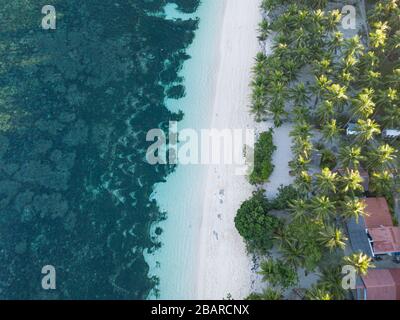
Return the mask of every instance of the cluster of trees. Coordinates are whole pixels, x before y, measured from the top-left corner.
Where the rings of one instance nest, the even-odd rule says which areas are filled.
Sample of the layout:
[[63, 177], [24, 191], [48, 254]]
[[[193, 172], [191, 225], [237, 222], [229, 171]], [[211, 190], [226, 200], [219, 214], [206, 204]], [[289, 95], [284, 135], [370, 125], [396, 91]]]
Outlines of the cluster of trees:
[[268, 181], [269, 178], [273, 171], [274, 167], [272, 160], [272, 156], [276, 148], [273, 142], [273, 131], [271, 128], [269, 131], [263, 132], [260, 135], [258, 140], [255, 145], [254, 156], [254, 167], [252, 172], [249, 177], [250, 184], [260, 184]]
[[[394, 140], [384, 140], [380, 135], [383, 129], [400, 127], [399, 91], [400, 87], [400, 5], [398, 0], [380, 0], [368, 14], [369, 35], [347, 37], [337, 28], [342, 16], [338, 10], [322, 11], [328, 1], [297, 1], [265, 0], [261, 7], [266, 11], [280, 10], [273, 21], [263, 21], [260, 25], [259, 40], [264, 41], [273, 32], [274, 52], [268, 56], [263, 53], [257, 54], [251, 86], [253, 90], [251, 110], [258, 122], [270, 117], [278, 127], [288, 119], [294, 124], [291, 132], [293, 159], [290, 163], [291, 172], [295, 177], [291, 196], [293, 200], [289, 202], [290, 222], [275, 230], [275, 237], [278, 241], [283, 263], [294, 270], [300, 267], [308, 271], [315, 271], [325, 259], [339, 256], [340, 263], [334, 268], [322, 268], [320, 280], [306, 293], [306, 299], [343, 299], [346, 295], [341, 288], [341, 264], [352, 264], [360, 274], [365, 274], [372, 265], [370, 258], [359, 252], [344, 258], [344, 251], [347, 239], [343, 227], [347, 220], [353, 218], [357, 220], [365, 214], [365, 206], [360, 197], [364, 192], [363, 179], [360, 175], [360, 167], [366, 169], [370, 176], [370, 191], [375, 195], [390, 197], [396, 187], [398, 143]], [[310, 174], [312, 154], [315, 150], [315, 130], [319, 130], [323, 138], [322, 143], [326, 148], [324, 165], [320, 173]], [[276, 275], [281, 261], [274, 262], [268, 261], [261, 270], [269, 275], [264, 278], [275, 284], [275, 280], [286, 283]], [[299, 77], [300, 71], [309, 70], [314, 78], [312, 82], [302, 82]], [[356, 135], [344, 136], [346, 126], [354, 122]], [[344, 170], [333, 170], [336, 165]]]
[[235, 227], [246, 242], [248, 251], [252, 253], [266, 254], [273, 246], [274, 239], [282, 226], [282, 222], [276, 217], [270, 214], [269, 212], [272, 208], [271, 203], [265, 198], [263, 189], [255, 192], [251, 198], [242, 203], [241, 207], [239, 209], [235, 218]]

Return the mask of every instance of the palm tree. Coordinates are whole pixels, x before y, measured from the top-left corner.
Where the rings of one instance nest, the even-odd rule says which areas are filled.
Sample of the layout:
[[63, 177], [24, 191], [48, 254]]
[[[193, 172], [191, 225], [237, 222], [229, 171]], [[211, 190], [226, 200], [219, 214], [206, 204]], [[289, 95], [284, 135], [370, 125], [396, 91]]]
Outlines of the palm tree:
[[314, 105], [314, 109], [318, 103], [319, 99], [326, 93], [328, 89], [326, 88], [331, 85], [332, 81], [328, 79], [328, 77], [324, 74], [323, 74], [318, 77], [316, 77], [316, 80], [314, 85], [312, 88], [312, 90], [316, 98]]
[[361, 83], [363, 86], [371, 88], [374, 87], [379, 87], [382, 82], [382, 74], [379, 72], [371, 70], [368, 70], [362, 73], [360, 84]]
[[328, 100], [324, 100], [318, 107], [316, 111], [318, 117], [322, 123], [325, 123], [331, 120], [335, 115], [335, 107], [332, 101]]
[[359, 140], [363, 143], [365, 143], [369, 141], [374, 138], [374, 136], [381, 133], [380, 127], [379, 126], [375, 121], [375, 120], [368, 119], [364, 120], [360, 118], [357, 122], [356, 127], [357, 127], [358, 135]]
[[368, 166], [370, 168], [387, 169], [391, 167], [396, 158], [396, 149], [387, 144], [382, 144], [377, 148], [372, 150], [369, 155], [369, 161], [370, 159]]
[[334, 141], [337, 137], [338, 138], [342, 129], [337, 126], [337, 124], [336, 119], [331, 119], [327, 124], [326, 122], [322, 129], [322, 133], [325, 139], [330, 142]]
[[368, 117], [374, 113], [375, 105], [375, 104], [372, 100], [372, 95], [374, 94], [374, 90], [372, 89], [363, 89], [363, 91], [362, 92], [358, 94], [357, 98], [353, 99], [352, 100], [352, 105], [353, 115], [354, 117], [358, 117], [360, 116], [364, 119], [368, 118]]
[[360, 175], [359, 171], [350, 169], [347, 168], [345, 173], [341, 178], [341, 179], [343, 183], [343, 192], [347, 193], [349, 191], [353, 193], [359, 191], [363, 191], [364, 189], [362, 183], [363, 183], [363, 179]]
[[292, 200], [292, 201], [289, 205], [289, 210], [291, 214], [293, 220], [299, 220], [303, 222], [305, 222], [306, 219], [309, 211], [309, 204], [303, 199], [299, 198], [299, 199]]
[[335, 202], [331, 200], [327, 197], [325, 196], [315, 196], [311, 201], [312, 212], [316, 215], [317, 219], [321, 220], [322, 221], [327, 221], [330, 216], [335, 212]]
[[293, 171], [294, 171], [296, 175], [303, 175], [303, 173], [308, 171], [309, 165], [311, 161], [307, 156], [303, 155], [299, 154], [296, 159], [290, 162], [290, 166]]
[[341, 273], [342, 269], [339, 265], [339, 267], [333, 267], [325, 268], [321, 270], [321, 275], [320, 279], [318, 283], [321, 287], [326, 289], [327, 291], [331, 293], [334, 299], [341, 300], [345, 298], [346, 294], [345, 290], [343, 289], [342, 284], [343, 274]]
[[325, 289], [319, 286], [314, 284], [310, 289], [308, 289], [305, 295], [305, 298], [308, 300], [333, 300], [331, 293], [330, 293]]
[[353, 198], [346, 196], [343, 201], [342, 204], [342, 214], [345, 219], [350, 219], [354, 218], [358, 224], [359, 217], [364, 217], [367, 215], [365, 211], [366, 206], [364, 201], [361, 200], [357, 198]]
[[369, 267], [370, 268], [374, 268], [374, 266], [371, 262], [371, 258], [365, 254], [361, 252], [357, 253], [355, 253], [349, 256], [344, 257], [344, 262], [349, 264], [354, 267], [359, 275], [367, 275]]
[[255, 115], [256, 121], [260, 121], [265, 117], [267, 113], [266, 102], [266, 91], [264, 86], [262, 85], [257, 85], [253, 87], [252, 96], [252, 101], [251, 112]]
[[332, 65], [332, 57], [330, 53], [328, 53], [319, 59], [313, 62], [313, 73], [316, 74], [323, 74], [327, 75], [328, 74], [332, 74], [333, 70]]
[[289, 97], [294, 101], [294, 105], [303, 105], [308, 103], [310, 99], [310, 98], [308, 95], [308, 91], [304, 83], [300, 83], [291, 89], [289, 93]]
[[337, 27], [341, 20], [342, 16], [339, 10], [333, 10], [328, 13], [325, 24], [326, 31], [331, 32], [333, 32], [337, 30]]
[[337, 173], [333, 173], [329, 168], [325, 168], [323, 169], [322, 169], [321, 173], [316, 175], [316, 183], [318, 192], [319, 192], [325, 195], [328, 195], [332, 193], [336, 193], [336, 185], [338, 181], [338, 177]]
[[310, 138], [311, 134], [311, 127], [309, 123], [301, 121], [303, 122], [297, 123], [296, 123], [289, 135], [291, 137], [299, 137], [303, 139], [307, 139]]
[[345, 56], [351, 56], [360, 57], [363, 53], [365, 48], [364, 48], [358, 35], [354, 36], [354, 37], [347, 39], [344, 40], [344, 52]]
[[307, 171], [302, 171], [297, 177], [294, 183], [295, 187], [298, 191], [300, 194], [307, 195], [310, 191], [311, 193], [312, 185], [312, 178], [308, 173]]
[[283, 297], [282, 293], [279, 291], [269, 287], [266, 289], [264, 289], [262, 293], [251, 293], [247, 298], [246, 296], [245, 300], [254, 300], [252, 301], [261, 300], [281, 300]]
[[339, 228], [334, 227], [330, 225], [327, 225], [324, 230], [320, 232], [320, 242], [332, 251], [336, 249], [340, 249], [344, 250], [346, 245], [347, 238], [345, 236], [343, 231]]
[[298, 137], [293, 139], [293, 144], [291, 148], [292, 152], [294, 153], [294, 157], [297, 158], [301, 156], [308, 160], [310, 156], [313, 149], [313, 145], [311, 141], [309, 139], [305, 138]]
[[293, 239], [289, 236], [287, 237], [281, 241], [280, 246], [280, 250], [284, 261], [289, 265], [295, 268], [295, 269], [300, 266], [303, 265], [304, 261], [304, 251], [300, 241]]
[[385, 22], [380, 21], [373, 24], [373, 31], [371, 31], [369, 37], [370, 39], [370, 43], [373, 48], [384, 48], [387, 40], [388, 36], [387, 32], [389, 28], [388, 24], [385, 20]]
[[265, 41], [268, 37], [271, 31], [271, 27], [268, 21], [264, 19], [259, 24], [259, 31], [258, 29], [259, 34], [258, 39], [261, 41]]
[[347, 87], [334, 83], [327, 87], [328, 92], [327, 94], [327, 98], [332, 101], [335, 106], [339, 108], [341, 107], [348, 98], [347, 94], [346, 96], [347, 91]]
[[343, 38], [343, 34], [340, 32], [335, 32], [328, 45], [329, 50], [335, 54], [336, 55], [338, 51], [342, 46], [344, 41]]
[[339, 149], [339, 153], [338, 157], [340, 165], [343, 168], [358, 169], [361, 162], [362, 161], [366, 158], [362, 155], [362, 151], [360, 147], [344, 146]]
[[370, 190], [374, 193], [379, 196], [382, 196], [391, 193], [394, 187], [394, 182], [392, 174], [389, 171], [385, 170], [386, 171], [378, 172], [374, 172], [371, 174], [370, 185]]

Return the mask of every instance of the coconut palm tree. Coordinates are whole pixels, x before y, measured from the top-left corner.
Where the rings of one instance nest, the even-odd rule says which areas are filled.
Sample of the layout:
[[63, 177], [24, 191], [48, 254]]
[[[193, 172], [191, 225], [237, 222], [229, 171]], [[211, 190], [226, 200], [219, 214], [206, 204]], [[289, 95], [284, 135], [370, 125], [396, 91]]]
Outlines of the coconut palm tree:
[[266, 288], [268, 289], [264, 289], [262, 293], [252, 293], [244, 300], [250, 300], [254, 301], [259, 300], [270, 300], [268, 301], [277, 300], [281, 300], [283, 297], [282, 292], [281, 292], [270, 287]]
[[302, 175], [305, 171], [305, 173], [308, 171], [309, 165], [311, 161], [307, 156], [301, 154], [299, 155], [298, 155], [296, 159], [290, 162], [290, 166], [292, 170], [297, 174], [295, 175]]
[[363, 143], [365, 143], [369, 141], [374, 138], [374, 136], [381, 133], [380, 126], [374, 121], [376, 120], [368, 119], [364, 120], [360, 118], [357, 122], [356, 127], [358, 134], [357, 136], [359, 140]]
[[374, 172], [371, 174], [370, 185], [370, 190], [374, 193], [379, 196], [382, 196], [388, 194], [392, 192], [394, 187], [394, 180], [392, 175], [389, 171], [385, 170], [381, 172]]
[[299, 220], [303, 222], [305, 222], [309, 212], [309, 205], [307, 201], [303, 199], [299, 198], [300, 199], [293, 199], [289, 205], [289, 211], [291, 214], [293, 220]]
[[334, 215], [335, 209], [335, 202], [329, 199], [328, 197], [324, 196], [314, 196], [311, 201], [311, 205], [312, 211], [319, 220], [323, 221], [327, 221], [329, 217]]
[[374, 93], [374, 89], [368, 89], [364, 88], [357, 96], [356, 98], [352, 99], [352, 108], [353, 116], [357, 118], [361, 116], [364, 120], [370, 116], [374, 113], [375, 108], [375, 104], [372, 100], [372, 97]]
[[340, 166], [343, 168], [358, 169], [361, 162], [365, 160], [365, 158], [362, 154], [362, 151], [360, 147], [353, 146], [349, 146], [345, 145], [347, 146], [340, 147], [338, 157]]
[[344, 250], [345, 248], [347, 239], [343, 231], [339, 228], [330, 225], [326, 225], [325, 230], [321, 231], [320, 234], [320, 242], [332, 251], [336, 249], [340, 249]]
[[332, 294], [325, 289], [320, 286], [313, 284], [310, 289], [308, 289], [305, 295], [305, 299], [310, 300], [333, 300], [333, 298]]
[[344, 55], [347, 56], [354, 56], [358, 58], [359, 57], [363, 55], [365, 49], [363, 44], [361, 42], [360, 38], [357, 34], [356, 36], [344, 40]]
[[297, 84], [294, 88], [290, 89], [289, 93], [289, 97], [293, 100], [295, 106], [296, 105], [304, 105], [308, 103], [310, 99], [309, 94], [308, 96], [308, 91], [305, 85], [301, 82], [302, 83]]
[[311, 192], [312, 186], [312, 178], [308, 173], [307, 171], [301, 171], [296, 178], [294, 183], [295, 187], [298, 191], [301, 194], [306, 195]]
[[313, 67], [313, 73], [316, 74], [321, 74], [328, 75], [332, 74], [333, 70], [332, 63], [332, 57], [330, 53], [326, 53], [324, 56], [317, 60], [313, 62], [312, 69]]
[[333, 173], [329, 168], [325, 168], [323, 169], [322, 169], [321, 173], [316, 175], [316, 181], [317, 191], [323, 194], [324, 195], [328, 195], [334, 193], [336, 193], [336, 185], [338, 181], [338, 177], [337, 173]]
[[374, 149], [369, 153], [369, 157], [368, 168], [383, 169], [387, 169], [391, 167], [396, 158], [396, 149], [387, 144], [381, 144], [383, 145], [379, 145], [376, 149]]
[[296, 269], [298, 267], [304, 264], [304, 251], [302, 247], [301, 242], [288, 236], [281, 240], [280, 246], [280, 250], [282, 255], [283, 260], [289, 265]]
[[379, 87], [382, 82], [382, 75], [380, 72], [372, 70], [366, 70], [366, 71], [362, 73], [361, 77], [360, 84], [364, 86], [364, 87], [373, 88]]
[[307, 139], [311, 137], [311, 127], [309, 123], [302, 121], [303, 122], [296, 123], [289, 135], [291, 137], [297, 138], [298, 137], [302, 139]]
[[343, 289], [342, 284], [343, 274], [341, 273], [342, 269], [339, 265], [338, 267], [333, 267], [325, 268], [321, 270], [321, 276], [318, 284], [332, 294], [333, 298], [337, 300], [341, 300], [345, 298], [346, 294], [345, 290]]
[[365, 208], [366, 208], [365, 202], [357, 198], [353, 198], [346, 196], [343, 201], [341, 205], [342, 209], [342, 214], [345, 219], [350, 219], [354, 218], [358, 224], [359, 217], [363, 217], [366, 216]]
[[329, 42], [328, 47], [330, 51], [336, 55], [338, 51], [342, 46], [344, 41], [343, 37], [343, 33], [339, 32], [335, 32]]
[[339, 85], [341, 84], [333, 83], [335, 84], [332, 84], [327, 87], [327, 92], [328, 90], [326, 97], [331, 101], [332, 101], [335, 106], [335, 107], [340, 108], [342, 107], [344, 103], [348, 100], [347, 91], [347, 87], [343, 86]]
[[267, 39], [271, 32], [271, 27], [269, 23], [266, 19], [263, 19], [262, 22], [259, 23], [259, 27], [258, 31], [259, 33], [258, 37], [259, 41], [264, 41]]
[[386, 44], [386, 42], [388, 38], [388, 31], [389, 27], [387, 22], [378, 21], [378, 22], [372, 24], [372, 30], [370, 33], [369, 37], [370, 41], [370, 45], [374, 48], [384, 48]]
[[307, 160], [307, 165], [309, 163], [309, 159], [312, 151], [313, 149], [313, 145], [310, 140], [306, 138], [299, 137], [293, 139], [293, 144], [291, 148], [295, 158], [297, 158], [301, 156], [305, 159]]
[[261, 85], [255, 85], [252, 90], [252, 99], [251, 112], [255, 115], [256, 121], [261, 121], [267, 115], [266, 100], [266, 90], [264, 86], [265, 85], [259, 84]]
[[321, 99], [321, 97], [325, 95], [325, 94], [328, 90], [328, 87], [331, 85], [332, 81], [328, 79], [328, 77], [324, 74], [321, 75], [316, 77], [316, 79], [315, 83], [312, 87], [312, 91], [316, 97], [316, 99], [314, 105], [314, 109], [318, 103], [319, 99]]
[[325, 139], [330, 142], [334, 141], [337, 137], [338, 138], [342, 129], [337, 126], [337, 124], [336, 119], [331, 119], [329, 122], [325, 123], [325, 124], [322, 129], [322, 133]]
[[357, 253], [355, 253], [349, 256], [344, 257], [344, 262], [354, 267], [359, 275], [365, 275], [368, 273], [368, 269], [370, 268], [374, 268], [374, 266], [371, 262], [371, 258], [365, 254], [361, 252]]
[[346, 168], [345, 174], [341, 177], [341, 179], [343, 186], [343, 192], [347, 193], [348, 192], [354, 193], [355, 192], [364, 190], [362, 183], [363, 183], [363, 179], [360, 175], [359, 171]]
[[342, 18], [342, 16], [339, 10], [331, 10], [327, 15], [325, 20], [325, 24], [324, 24], [326, 29], [329, 33], [334, 32], [337, 30], [338, 25], [340, 22]]
[[319, 120], [323, 123], [325, 123], [331, 120], [335, 115], [335, 107], [332, 101], [328, 100], [324, 100], [318, 107], [316, 111], [317, 116]]

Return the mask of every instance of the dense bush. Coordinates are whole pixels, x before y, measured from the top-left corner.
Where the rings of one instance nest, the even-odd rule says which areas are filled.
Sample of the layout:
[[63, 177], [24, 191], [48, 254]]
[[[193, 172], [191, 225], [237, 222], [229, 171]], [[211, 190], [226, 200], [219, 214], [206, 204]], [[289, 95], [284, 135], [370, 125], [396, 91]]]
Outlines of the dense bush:
[[272, 163], [272, 157], [273, 153], [276, 149], [276, 147], [273, 143], [273, 131], [271, 128], [269, 131], [261, 133], [259, 139], [255, 144], [254, 157], [254, 167], [253, 171], [250, 176], [250, 184], [260, 184], [268, 181], [268, 179], [273, 172], [274, 166]]
[[261, 190], [254, 193], [251, 199], [244, 201], [236, 214], [235, 221], [235, 225], [241, 236], [245, 239], [247, 246], [249, 252], [256, 252], [264, 254], [273, 247], [273, 240], [276, 233], [281, 227], [281, 222], [278, 218], [273, 216], [268, 213], [271, 207], [267, 199], [265, 198], [262, 190]]

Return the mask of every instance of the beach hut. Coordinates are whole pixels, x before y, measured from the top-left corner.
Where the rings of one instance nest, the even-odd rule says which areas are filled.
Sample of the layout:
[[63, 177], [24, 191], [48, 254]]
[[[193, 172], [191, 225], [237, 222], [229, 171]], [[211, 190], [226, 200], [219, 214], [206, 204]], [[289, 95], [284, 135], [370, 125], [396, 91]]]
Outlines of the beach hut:
[[400, 300], [400, 269], [370, 269], [367, 275], [359, 277], [356, 284], [355, 297], [358, 300]]
[[382, 197], [377, 198], [366, 198], [363, 201], [366, 206], [365, 210], [366, 216], [364, 217], [360, 217], [358, 223], [353, 219], [347, 222], [347, 228], [349, 235], [351, 245], [353, 250], [363, 252], [369, 256], [374, 257], [384, 255], [396, 256], [400, 255], [400, 228], [393, 226], [393, 222], [386, 199]]

